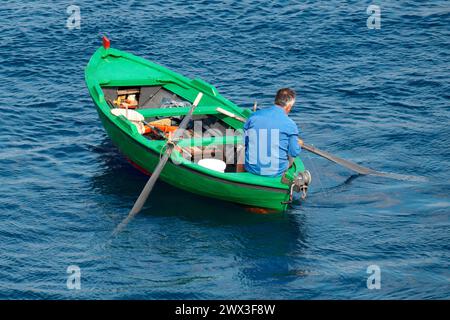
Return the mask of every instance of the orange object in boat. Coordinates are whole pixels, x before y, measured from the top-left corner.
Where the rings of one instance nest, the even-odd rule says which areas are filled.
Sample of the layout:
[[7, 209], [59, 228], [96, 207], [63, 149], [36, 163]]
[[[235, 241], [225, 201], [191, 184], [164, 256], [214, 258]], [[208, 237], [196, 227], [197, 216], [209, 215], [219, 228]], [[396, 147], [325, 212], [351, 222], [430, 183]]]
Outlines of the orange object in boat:
[[159, 124], [150, 124], [153, 126], [159, 129], [165, 133], [171, 133], [175, 132], [178, 128], [178, 126], [161, 125]]

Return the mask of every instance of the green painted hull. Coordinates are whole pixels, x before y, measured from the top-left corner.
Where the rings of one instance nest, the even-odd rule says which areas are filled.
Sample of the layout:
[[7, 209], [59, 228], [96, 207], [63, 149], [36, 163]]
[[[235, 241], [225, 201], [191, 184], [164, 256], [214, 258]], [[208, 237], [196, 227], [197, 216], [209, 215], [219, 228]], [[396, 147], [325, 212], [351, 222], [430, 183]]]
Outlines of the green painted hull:
[[[112, 141], [128, 159], [146, 171], [151, 173], [158, 163], [163, 142], [148, 140], [138, 133], [134, 125], [130, 124], [126, 119], [112, 115], [101, 88], [116, 85], [124, 86], [162, 84], [173, 92], [192, 102], [199, 91], [204, 92], [204, 98], [197, 108], [196, 113], [206, 112], [211, 105], [219, 106], [244, 118], [249, 115], [249, 111], [238, 107], [218, 94], [215, 88], [199, 80], [191, 80], [183, 77], [163, 67], [121, 51], [114, 49], [105, 49], [101, 47], [92, 57], [86, 69], [86, 83], [102, 123]], [[160, 178], [165, 182], [183, 190], [204, 196], [232, 202], [252, 207], [265, 208], [277, 211], [284, 211], [287, 207], [286, 203], [289, 199], [289, 186], [281, 182], [281, 178], [274, 178], [257, 176], [249, 173], [220, 173], [202, 167], [194, 163], [185, 161], [179, 164], [169, 161], [162, 172]], [[294, 166], [289, 174], [293, 175], [304, 170], [303, 162], [297, 158]], [[241, 128], [243, 124], [233, 119], [223, 119], [235, 128]]]

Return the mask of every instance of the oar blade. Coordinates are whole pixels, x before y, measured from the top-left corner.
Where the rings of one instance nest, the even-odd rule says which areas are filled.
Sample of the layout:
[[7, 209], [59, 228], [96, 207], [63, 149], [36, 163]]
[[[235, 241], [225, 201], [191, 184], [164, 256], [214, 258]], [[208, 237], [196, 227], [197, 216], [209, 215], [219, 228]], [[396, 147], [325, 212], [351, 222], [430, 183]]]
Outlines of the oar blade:
[[320, 150], [310, 145], [304, 144], [303, 144], [302, 148], [308, 151], [318, 155], [329, 160], [345, 167], [360, 174], [366, 175], [368, 174], [372, 174], [376, 172], [375, 170], [368, 168], [362, 166], [344, 159], [340, 158], [322, 150]]
[[128, 215], [116, 228], [113, 232], [113, 236], [118, 234], [128, 223], [131, 220], [140, 212], [149, 196], [167, 161], [169, 157], [171, 152], [167, 151], [166, 152], [161, 160], [158, 164], [151, 176], [144, 187]]
[[398, 180], [404, 181], [417, 182], [425, 182], [429, 180], [427, 178], [418, 176], [384, 172], [377, 171], [357, 164], [330, 154], [329, 153], [306, 144], [302, 144], [302, 148], [308, 151], [318, 155], [349, 169], [363, 175], [369, 175], [376, 176]]

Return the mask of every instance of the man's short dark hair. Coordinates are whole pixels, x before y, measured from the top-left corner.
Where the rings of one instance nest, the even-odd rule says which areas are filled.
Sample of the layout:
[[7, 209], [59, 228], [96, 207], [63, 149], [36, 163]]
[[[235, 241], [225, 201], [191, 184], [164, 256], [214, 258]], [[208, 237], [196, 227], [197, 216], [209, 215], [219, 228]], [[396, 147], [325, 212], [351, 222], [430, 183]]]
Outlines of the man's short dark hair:
[[289, 88], [283, 88], [278, 90], [275, 99], [275, 104], [279, 106], [284, 107], [289, 104], [293, 102], [294, 99], [295, 101], [296, 95], [295, 91]]

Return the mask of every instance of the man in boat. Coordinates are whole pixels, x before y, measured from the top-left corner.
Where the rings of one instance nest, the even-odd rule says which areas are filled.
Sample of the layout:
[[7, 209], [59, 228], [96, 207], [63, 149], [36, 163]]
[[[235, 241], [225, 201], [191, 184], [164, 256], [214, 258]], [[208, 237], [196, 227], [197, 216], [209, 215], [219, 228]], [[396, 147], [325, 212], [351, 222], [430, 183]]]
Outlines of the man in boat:
[[244, 126], [245, 140], [245, 162], [244, 167], [246, 171], [257, 175], [274, 177], [281, 176], [292, 164], [294, 160], [299, 154], [301, 150], [300, 146], [303, 142], [298, 139], [299, 131], [294, 121], [287, 116], [295, 103], [296, 95], [292, 89], [288, 88], [281, 88], [276, 95], [274, 105], [268, 108], [264, 108], [255, 112], [249, 117]]

